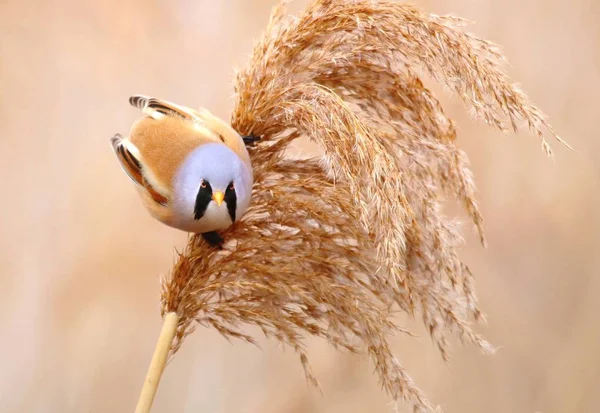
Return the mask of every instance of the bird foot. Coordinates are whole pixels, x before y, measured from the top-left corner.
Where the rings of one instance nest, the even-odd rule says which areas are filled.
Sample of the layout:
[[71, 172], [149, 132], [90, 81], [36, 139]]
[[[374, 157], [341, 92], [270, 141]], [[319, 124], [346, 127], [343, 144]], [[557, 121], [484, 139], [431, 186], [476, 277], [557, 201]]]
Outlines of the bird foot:
[[253, 135], [247, 135], [249, 136], [244, 136], [242, 137], [244, 142], [246, 146], [252, 146], [258, 141], [262, 138], [261, 137]]
[[213, 247], [217, 247], [222, 248], [222, 243], [223, 245], [224, 240], [216, 231], [212, 231], [210, 232], [202, 233], [201, 235], [206, 242]]

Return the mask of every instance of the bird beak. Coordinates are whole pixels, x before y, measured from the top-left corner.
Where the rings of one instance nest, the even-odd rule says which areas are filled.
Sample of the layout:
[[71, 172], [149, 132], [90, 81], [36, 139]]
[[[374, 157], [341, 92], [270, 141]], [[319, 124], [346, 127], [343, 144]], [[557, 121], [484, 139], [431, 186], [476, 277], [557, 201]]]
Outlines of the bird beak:
[[219, 206], [221, 205], [224, 199], [224, 195], [223, 192], [221, 192], [217, 191], [212, 194], [212, 200], [214, 200], [217, 204]]

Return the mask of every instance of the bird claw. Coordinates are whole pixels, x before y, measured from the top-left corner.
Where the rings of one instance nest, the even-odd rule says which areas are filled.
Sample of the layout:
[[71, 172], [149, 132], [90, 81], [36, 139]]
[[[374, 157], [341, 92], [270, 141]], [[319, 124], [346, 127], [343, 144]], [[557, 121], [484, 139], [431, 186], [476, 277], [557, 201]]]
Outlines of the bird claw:
[[201, 234], [203, 238], [210, 246], [215, 247], [219, 247], [220, 250], [224, 241], [224, 239], [215, 231], [209, 231], [211, 232], [206, 232]]
[[258, 141], [262, 138], [258, 136], [252, 135], [244, 136], [242, 137], [244, 142], [246, 146], [252, 146]]

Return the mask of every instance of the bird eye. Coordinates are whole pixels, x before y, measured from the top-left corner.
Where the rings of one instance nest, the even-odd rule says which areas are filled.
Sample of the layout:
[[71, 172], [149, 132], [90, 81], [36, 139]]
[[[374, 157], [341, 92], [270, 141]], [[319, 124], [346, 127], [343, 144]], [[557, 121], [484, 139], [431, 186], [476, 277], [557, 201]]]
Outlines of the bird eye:
[[206, 181], [202, 180], [201, 183], [201, 188], [206, 188], [207, 186], [207, 185]]

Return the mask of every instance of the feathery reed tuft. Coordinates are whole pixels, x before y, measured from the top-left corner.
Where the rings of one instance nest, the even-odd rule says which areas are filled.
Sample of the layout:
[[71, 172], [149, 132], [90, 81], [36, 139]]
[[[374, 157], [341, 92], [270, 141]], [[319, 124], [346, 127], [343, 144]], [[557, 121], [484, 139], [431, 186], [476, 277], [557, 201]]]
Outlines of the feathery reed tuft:
[[[453, 333], [485, 350], [492, 350], [488, 343], [472, 331], [471, 324], [484, 318], [477, 306], [473, 276], [455, 251], [462, 240], [453, 221], [441, 215], [441, 196], [450, 195], [461, 203], [470, 216], [484, 244], [483, 219], [475, 201], [475, 188], [465, 154], [456, 147], [456, 127], [416, 73], [422, 72], [445, 84], [471, 107], [475, 114], [497, 129], [505, 130], [508, 121], [514, 131], [522, 119], [541, 140], [544, 151], [552, 153], [542, 135], [544, 127], [554, 134], [543, 114], [511, 82], [500, 68], [503, 58], [495, 46], [462, 31], [463, 20], [426, 14], [411, 5], [372, 1], [314, 0], [297, 19], [285, 15], [285, 1], [275, 8], [265, 33], [255, 47], [248, 66], [237, 74], [235, 89], [237, 97], [231, 124], [242, 134], [259, 136], [263, 139], [250, 150], [255, 173], [253, 203], [245, 217], [222, 235], [227, 241], [224, 251], [211, 248], [198, 236], [193, 236], [162, 286], [162, 313], [175, 312], [180, 318], [172, 353], [179, 349], [185, 337], [198, 325], [216, 328], [222, 335], [254, 342], [241, 328], [245, 324], [257, 326], [266, 334], [295, 349], [310, 381], [318, 384], [310, 369], [303, 339], [308, 335], [323, 337], [335, 347], [370, 356], [383, 387], [395, 400], [406, 399], [419, 413], [435, 410], [412, 382], [390, 350], [389, 337], [401, 330], [392, 320], [395, 307], [421, 317], [444, 359], [448, 359], [448, 339]], [[323, 158], [298, 161], [287, 160], [284, 153], [291, 141], [305, 136], [319, 143], [324, 152]]]

